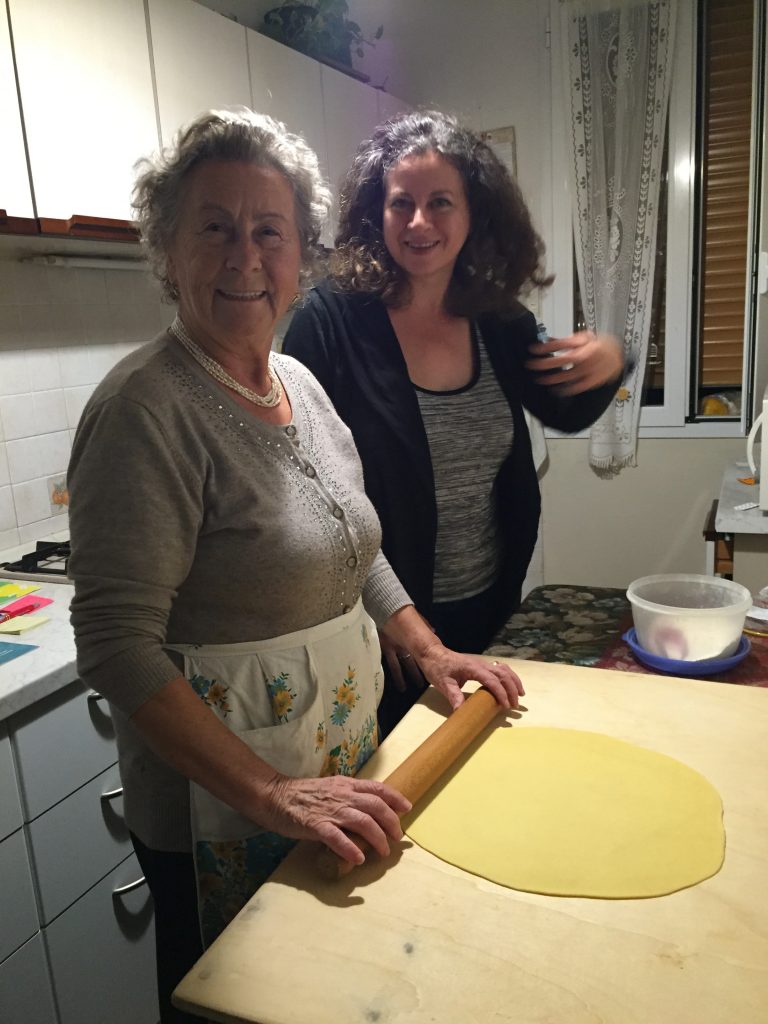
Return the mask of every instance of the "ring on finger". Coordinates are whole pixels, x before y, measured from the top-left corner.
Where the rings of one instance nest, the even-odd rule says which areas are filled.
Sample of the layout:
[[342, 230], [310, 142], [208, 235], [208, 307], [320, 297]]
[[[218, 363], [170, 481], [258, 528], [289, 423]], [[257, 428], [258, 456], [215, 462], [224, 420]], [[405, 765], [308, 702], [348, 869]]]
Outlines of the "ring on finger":
[[412, 654], [410, 653], [406, 653], [404, 654], [399, 654], [398, 656], [399, 660], [404, 661], [408, 660], [412, 658]]

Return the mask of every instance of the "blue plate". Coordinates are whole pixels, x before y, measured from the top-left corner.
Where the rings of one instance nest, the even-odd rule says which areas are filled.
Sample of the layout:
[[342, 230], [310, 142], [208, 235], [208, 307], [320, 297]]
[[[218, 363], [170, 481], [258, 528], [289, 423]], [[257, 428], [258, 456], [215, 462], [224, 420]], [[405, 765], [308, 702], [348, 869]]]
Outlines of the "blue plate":
[[733, 667], [744, 659], [752, 648], [748, 637], [743, 635], [736, 651], [727, 657], [702, 660], [698, 661], [686, 661], [667, 658], [647, 651], [639, 645], [634, 627], [623, 634], [622, 638], [628, 645], [637, 659], [650, 668], [663, 672], [681, 676], [693, 676], [697, 677], [718, 674], [724, 672]]

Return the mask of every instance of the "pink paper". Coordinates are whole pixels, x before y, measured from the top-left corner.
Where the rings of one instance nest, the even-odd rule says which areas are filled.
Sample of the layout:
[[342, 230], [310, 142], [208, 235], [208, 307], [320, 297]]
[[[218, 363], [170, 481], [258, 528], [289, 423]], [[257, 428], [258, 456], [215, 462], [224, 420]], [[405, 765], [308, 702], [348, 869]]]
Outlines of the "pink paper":
[[32, 594], [28, 594], [10, 603], [4, 604], [0, 608], [0, 614], [5, 614], [14, 612], [19, 608], [27, 606], [30, 612], [37, 610], [53, 603], [53, 599], [37, 596]]

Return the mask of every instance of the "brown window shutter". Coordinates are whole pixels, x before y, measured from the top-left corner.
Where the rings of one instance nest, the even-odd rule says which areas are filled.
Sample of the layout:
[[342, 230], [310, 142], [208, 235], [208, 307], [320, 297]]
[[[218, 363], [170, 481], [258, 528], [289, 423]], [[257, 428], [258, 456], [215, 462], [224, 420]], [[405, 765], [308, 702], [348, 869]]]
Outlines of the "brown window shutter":
[[753, 5], [751, 0], [709, 0], [706, 7], [704, 40], [702, 181], [699, 316], [700, 362], [698, 383], [701, 388], [739, 388], [742, 381], [745, 319], [744, 312], [748, 262], [748, 227], [750, 196], [750, 141], [752, 118], [753, 34]]

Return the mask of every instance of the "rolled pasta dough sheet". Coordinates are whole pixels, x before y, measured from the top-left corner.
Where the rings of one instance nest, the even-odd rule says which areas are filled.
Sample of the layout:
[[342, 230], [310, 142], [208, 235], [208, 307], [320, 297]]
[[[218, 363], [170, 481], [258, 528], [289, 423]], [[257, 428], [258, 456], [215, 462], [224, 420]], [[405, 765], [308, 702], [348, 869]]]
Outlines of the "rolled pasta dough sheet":
[[722, 801], [707, 778], [675, 759], [599, 733], [553, 728], [497, 727], [428, 795], [406, 824], [407, 835], [422, 847], [451, 864], [510, 888], [550, 895], [623, 899], [661, 896], [695, 884], [715, 874], [723, 864], [725, 846]]

